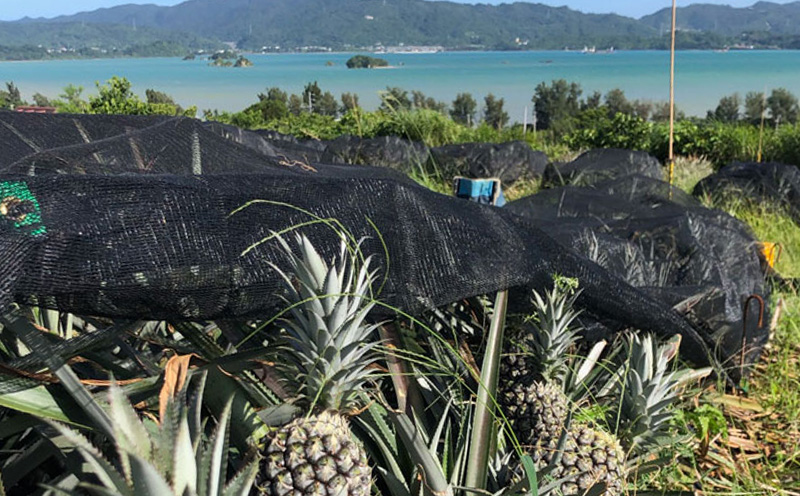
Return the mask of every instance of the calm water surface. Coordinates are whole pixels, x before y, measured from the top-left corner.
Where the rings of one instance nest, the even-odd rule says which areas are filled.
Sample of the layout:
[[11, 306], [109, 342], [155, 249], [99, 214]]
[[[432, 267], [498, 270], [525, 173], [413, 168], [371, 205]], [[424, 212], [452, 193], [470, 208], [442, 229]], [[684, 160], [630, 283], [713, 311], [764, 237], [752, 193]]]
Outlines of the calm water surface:
[[[458, 92], [470, 92], [478, 99], [490, 92], [506, 99], [506, 107], [513, 119], [521, 121], [524, 107], [528, 105], [538, 82], [561, 78], [581, 83], [585, 95], [597, 90], [603, 92], [619, 86], [630, 99], [667, 100], [669, 53], [660, 51], [620, 51], [608, 54], [584, 54], [576, 52], [450, 52], [431, 54], [382, 54], [395, 68], [375, 70], [348, 70], [343, 64], [353, 54], [284, 54], [247, 56], [255, 63], [255, 67], [238, 69], [210, 67], [205, 60], [183, 61], [179, 58], [119, 59], [0, 63], [0, 81], [14, 81], [28, 99], [35, 91], [54, 97], [69, 83], [84, 86], [87, 92], [93, 92], [95, 81], [104, 81], [115, 75], [127, 77], [141, 95], [147, 87], [171, 93], [182, 106], [197, 105], [199, 109], [240, 110], [256, 100], [256, 94], [273, 85], [292, 93], [300, 93], [305, 83], [317, 80], [321, 88], [338, 96], [343, 92], [357, 92], [363, 106], [372, 109], [379, 104], [378, 92], [389, 86], [420, 90], [437, 99], [450, 102]], [[726, 94], [783, 87], [800, 96], [800, 51], [734, 51], [722, 53], [709, 51], [691, 51], [677, 53], [676, 99], [680, 108], [690, 114], [702, 115]]]

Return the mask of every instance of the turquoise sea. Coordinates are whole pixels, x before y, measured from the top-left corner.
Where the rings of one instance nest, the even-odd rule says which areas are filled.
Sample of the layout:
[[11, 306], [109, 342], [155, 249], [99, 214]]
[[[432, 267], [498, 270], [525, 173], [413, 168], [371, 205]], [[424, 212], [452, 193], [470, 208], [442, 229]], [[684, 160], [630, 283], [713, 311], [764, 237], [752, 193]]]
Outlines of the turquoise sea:
[[[247, 55], [256, 66], [241, 69], [210, 67], [205, 60], [183, 61], [179, 58], [71, 60], [0, 63], [0, 81], [14, 81], [28, 99], [35, 91], [54, 97], [69, 83], [84, 86], [87, 93], [93, 92], [95, 81], [104, 81], [115, 75], [127, 77], [141, 95], [147, 87], [170, 93], [183, 106], [196, 105], [199, 109], [240, 110], [256, 100], [256, 95], [272, 85], [292, 93], [300, 93], [307, 82], [318, 81], [321, 88], [338, 96], [343, 92], [357, 92], [364, 107], [374, 109], [379, 103], [378, 92], [389, 86], [420, 90], [437, 99], [450, 102], [458, 92], [470, 92], [478, 99], [491, 92], [504, 99], [512, 120], [522, 121], [524, 108], [528, 105], [538, 82], [561, 78], [581, 83], [586, 95], [596, 90], [604, 92], [616, 87], [622, 88], [630, 99], [667, 100], [669, 92], [668, 79], [669, 53], [661, 51], [618, 51], [611, 53], [537, 52], [447, 52], [428, 54], [382, 54], [394, 68], [367, 70], [347, 70], [345, 63], [352, 53]], [[723, 95], [783, 87], [800, 96], [800, 51], [683, 51], [676, 55], [676, 102], [689, 115], [704, 115]]]

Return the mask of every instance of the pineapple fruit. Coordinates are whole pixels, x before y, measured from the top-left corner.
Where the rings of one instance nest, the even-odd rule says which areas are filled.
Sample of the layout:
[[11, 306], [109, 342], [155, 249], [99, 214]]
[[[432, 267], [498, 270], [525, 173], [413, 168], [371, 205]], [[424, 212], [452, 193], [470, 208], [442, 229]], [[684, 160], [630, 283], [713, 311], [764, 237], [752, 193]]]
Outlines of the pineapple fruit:
[[284, 241], [280, 240], [290, 260], [291, 270], [286, 274], [275, 267], [284, 280], [291, 317], [284, 322], [288, 345], [280, 357], [289, 363], [287, 386], [293, 387], [297, 405], [306, 413], [269, 434], [264, 450], [258, 482], [265, 493], [274, 496], [310, 494], [325, 496], [368, 496], [371, 489], [371, 471], [364, 448], [353, 437], [346, 418], [347, 413], [356, 407], [358, 396], [364, 384], [372, 375], [371, 365], [376, 359], [374, 349], [378, 342], [370, 339], [376, 326], [364, 323], [367, 314], [373, 306], [369, 296], [374, 273], [369, 271], [369, 259], [358, 267], [356, 258], [348, 255], [347, 246], [343, 243], [338, 261], [329, 266], [320, 256], [307, 238], [300, 236], [297, 240], [299, 256]]

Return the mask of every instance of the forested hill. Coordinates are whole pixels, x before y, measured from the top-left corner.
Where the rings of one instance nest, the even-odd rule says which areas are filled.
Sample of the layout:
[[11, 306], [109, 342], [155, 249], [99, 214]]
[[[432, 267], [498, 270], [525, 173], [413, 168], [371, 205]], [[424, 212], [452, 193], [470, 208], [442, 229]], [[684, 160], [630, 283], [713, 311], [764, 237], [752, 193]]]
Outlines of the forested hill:
[[58, 18], [54, 21], [78, 21], [144, 25], [204, 34], [226, 41], [236, 41], [242, 48], [257, 49], [263, 46], [326, 46], [333, 47], [410, 44], [455, 47], [500, 47], [516, 45], [516, 40], [529, 40], [528, 46], [559, 49], [567, 46], [602, 45], [623, 45], [630, 41], [652, 36], [654, 30], [632, 19], [615, 15], [588, 15], [565, 8], [556, 8], [530, 3], [518, 3], [495, 6], [412, 0], [191, 0], [173, 7], [137, 6], [128, 5]]
[[[734, 36], [749, 32], [767, 32], [776, 35], [800, 35], [800, 2], [795, 2], [784, 4], [778, 4], [770, 2], [759, 2], [747, 8], [735, 8], [723, 5], [697, 4], [681, 8], [677, 17], [677, 25], [678, 29], [708, 32], [715, 32], [723, 35]], [[640, 19], [641, 23], [659, 30], [669, 30], [671, 22], [671, 11], [668, 7], [653, 14]]]
[[[472, 5], [441, 1], [415, 0], [190, 0], [172, 7], [160, 7], [153, 5], [125, 5], [46, 20], [35, 20], [54, 24], [109, 25], [124, 26], [127, 30], [149, 28], [236, 43], [241, 49], [258, 50], [265, 46], [293, 50], [304, 47], [325, 47], [338, 50], [383, 45], [439, 45], [450, 48], [501, 49], [546, 49], [581, 48], [585, 46], [628, 48], [665, 48], [669, 13], [668, 8], [640, 20], [616, 15], [585, 14], [567, 8], [522, 2], [494, 6], [483, 4]], [[774, 45], [792, 48], [800, 39], [800, 2], [782, 5], [760, 2], [749, 8], [703, 5], [681, 8], [678, 17], [682, 31], [677, 44], [683, 48], [718, 48], [743, 42], [753, 42], [758, 46]], [[21, 20], [16, 24], [27, 24], [32, 20]]]
[[184, 55], [189, 51], [200, 49], [212, 49], [222, 46], [220, 42], [195, 34], [144, 26], [138, 27], [128, 25], [105, 23], [91, 23], [74, 21], [54, 23], [41, 21], [24, 20], [16, 22], [0, 22], [0, 59], [11, 60], [25, 60], [64, 57], [166, 56]]

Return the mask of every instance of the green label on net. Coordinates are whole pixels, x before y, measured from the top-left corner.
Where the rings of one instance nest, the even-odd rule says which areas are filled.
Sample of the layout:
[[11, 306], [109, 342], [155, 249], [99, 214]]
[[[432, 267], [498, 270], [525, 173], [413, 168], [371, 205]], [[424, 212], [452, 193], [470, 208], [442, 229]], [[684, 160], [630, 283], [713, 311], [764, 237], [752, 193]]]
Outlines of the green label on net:
[[13, 223], [14, 228], [21, 230], [35, 236], [41, 235], [47, 232], [46, 226], [42, 222], [42, 217], [39, 202], [29, 189], [25, 182], [17, 181], [0, 182], [0, 216]]

